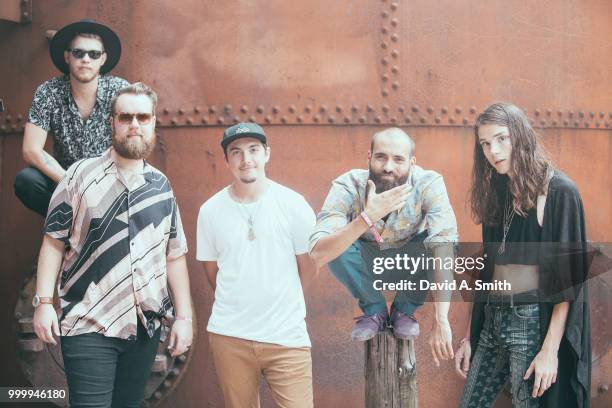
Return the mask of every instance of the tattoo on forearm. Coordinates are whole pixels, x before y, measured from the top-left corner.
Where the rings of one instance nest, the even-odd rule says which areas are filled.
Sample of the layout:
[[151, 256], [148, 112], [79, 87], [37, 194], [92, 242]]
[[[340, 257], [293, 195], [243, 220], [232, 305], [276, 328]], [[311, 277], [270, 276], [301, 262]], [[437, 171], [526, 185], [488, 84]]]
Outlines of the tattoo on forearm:
[[54, 158], [45, 151], [43, 151], [43, 163], [47, 166], [63, 174], [64, 170]]

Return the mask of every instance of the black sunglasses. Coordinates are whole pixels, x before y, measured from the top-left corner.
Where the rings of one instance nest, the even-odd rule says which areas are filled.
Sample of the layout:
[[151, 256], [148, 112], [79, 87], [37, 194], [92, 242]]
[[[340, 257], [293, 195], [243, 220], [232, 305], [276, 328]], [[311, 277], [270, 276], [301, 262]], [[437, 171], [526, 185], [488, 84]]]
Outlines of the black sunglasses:
[[88, 55], [91, 59], [96, 60], [100, 58], [105, 52], [106, 51], [92, 50], [86, 50], [75, 48], [70, 48], [66, 50], [70, 52], [71, 52], [72, 56], [78, 59], [82, 59], [86, 55]]

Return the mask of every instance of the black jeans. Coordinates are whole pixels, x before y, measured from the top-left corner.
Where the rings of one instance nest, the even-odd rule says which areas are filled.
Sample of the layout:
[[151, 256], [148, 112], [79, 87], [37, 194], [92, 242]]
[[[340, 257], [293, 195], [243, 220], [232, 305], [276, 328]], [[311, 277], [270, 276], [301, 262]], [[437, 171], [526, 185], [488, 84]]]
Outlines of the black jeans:
[[56, 185], [52, 180], [37, 169], [33, 167], [27, 167], [19, 172], [16, 177], [14, 183], [14, 188], [15, 194], [27, 208], [40, 214], [45, 217], [48, 209], [49, 203]]
[[140, 407], [144, 397], [144, 391], [158, 347], [160, 338], [160, 328], [151, 339], [139, 323], [137, 340], [129, 340], [107, 337], [97, 333], [90, 333], [74, 336], [62, 336], [61, 345], [69, 392], [70, 407], [74, 408], [79, 407], [111, 407], [115, 408], [124, 407]]

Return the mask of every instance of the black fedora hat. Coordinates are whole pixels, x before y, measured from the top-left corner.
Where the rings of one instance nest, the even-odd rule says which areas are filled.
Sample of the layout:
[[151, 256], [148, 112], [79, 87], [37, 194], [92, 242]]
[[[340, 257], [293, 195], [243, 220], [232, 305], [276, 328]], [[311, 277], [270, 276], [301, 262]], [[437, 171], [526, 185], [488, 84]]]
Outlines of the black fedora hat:
[[51, 59], [56, 67], [63, 73], [69, 73], [69, 68], [64, 59], [64, 53], [75, 36], [80, 33], [90, 33], [99, 35], [102, 39], [107, 58], [105, 63], [99, 71], [103, 74], [111, 71], [119, 61], [121, 54], [121, 44], [118, 35], [108, 27], [92, 20], [86, 19], [68, 25], [59, 30], [52, 38], [49, 47]]

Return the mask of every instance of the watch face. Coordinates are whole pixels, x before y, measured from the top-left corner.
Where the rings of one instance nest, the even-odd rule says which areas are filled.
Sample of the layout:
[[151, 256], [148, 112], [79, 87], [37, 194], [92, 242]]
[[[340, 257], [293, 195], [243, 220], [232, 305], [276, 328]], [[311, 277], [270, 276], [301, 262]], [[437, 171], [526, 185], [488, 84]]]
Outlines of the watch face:
[[40, 303], [40, 299], [39, 295], [35, 295], [32, 301], [32, 304], [34, 308], [38, 307]]

